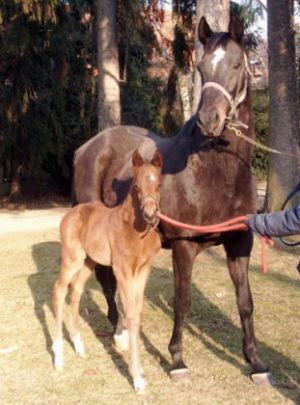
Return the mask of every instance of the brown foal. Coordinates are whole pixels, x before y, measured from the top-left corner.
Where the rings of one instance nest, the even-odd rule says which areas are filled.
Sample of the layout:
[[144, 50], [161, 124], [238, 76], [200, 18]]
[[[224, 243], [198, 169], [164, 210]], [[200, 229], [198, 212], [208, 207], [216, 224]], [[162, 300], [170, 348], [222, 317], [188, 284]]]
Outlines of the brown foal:
[[137, 150], [133, 153], [132, 160], [134, 176], [131, 188], [123, 204], [112, 208], [108, 208], [100, 202], [83, 203], [72, 208], [63, 218], [60, 226], [62, 251], [61, 266], [60, 273], [55, 283], [53, 291], [53, 306], [56, 323], [56, 336], [52, 347], [54, 354], [54, 364], [57, 369], [63, 368], [63, 337], [62, 333], [63, 313], [63, 307], [69, 285], [71, 290], [71, 303], [72, 323], [71, 336], [76, 352], [80, 355], [84, 356], [84, 346], [79, 333], [79, 303], [86, 282], [92, 273], [96, 263], [113, 267], [114, 272], [124, 309], [129, 336], [130, 360], [130, 369], [136, 391], [142, 391], [146, 385], [141, 366], [138, 345], [138, 340], [144, 291], [151, 267], [152, 256], [159, 251], [161, 245], [159, 235], [155, 229], [158, 222], [157, 214], [159, 207], [160, 189], [161, 181], [162, 155], [157, 149], [150, 163], [145, 162]]

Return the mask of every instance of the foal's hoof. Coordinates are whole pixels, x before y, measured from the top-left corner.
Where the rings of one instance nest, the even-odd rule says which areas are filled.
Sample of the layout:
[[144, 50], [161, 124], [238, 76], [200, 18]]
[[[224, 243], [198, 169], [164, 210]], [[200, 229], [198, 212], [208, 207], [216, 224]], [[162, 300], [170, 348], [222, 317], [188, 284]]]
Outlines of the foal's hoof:
[[146, 389], [146, 380], [143, 378], [138, 378], [134, 380], [134, 388], [137, 394], [144, 394]]
[[275, 385], [275, 380], [271, 372], [263, 372], [261, 373], [254, 373], [250, 375], [250, 379], [251, 379], [253, 383], [259, 386], [262, 386]]
[[54, 356], [54, 367], [57, 371], [61, 371], [63, 368], [64, 363], [63, 350], [63, 342], [60, 340], [55, 340], [52, 345], [52, 349]]
[[59, 372], [63, 370], [64, 363], [63, 359], [55, 359], [54, 362], [54, 366], [55, 370]]
[[123, 329], [121, 333], [119, 334], [114, 334], [114, 340], [117, 350], [121, 352], [125, 352], [129, 350], [129, 335], [127, 329]]
[[85, 357], [85, 348], [82, 340], [79, 334], [72, 339], [74, 346], [74, 347], [76, 354], [83, 358]]
[[170, 377], [173, 382], [181, 382], [188, 385], [191, 384], [191, 376], [189, 371], [188, 368], [181, 368], [179, 369], [174, 369], [170, 371]]

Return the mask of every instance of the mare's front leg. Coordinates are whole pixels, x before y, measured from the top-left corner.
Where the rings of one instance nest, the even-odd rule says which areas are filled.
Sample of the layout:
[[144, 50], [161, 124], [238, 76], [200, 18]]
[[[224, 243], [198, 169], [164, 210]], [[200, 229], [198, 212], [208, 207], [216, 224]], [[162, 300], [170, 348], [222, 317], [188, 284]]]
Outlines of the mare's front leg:
[[243, 353], [246, 360], [252, 366], [252, 380], [256, 383], [260, 384], [262, 383], [271, 382], [271, 375], [259, 356], [254, 332], [253, 313], [253, 302], [249, 284], [248, 273], [249, 259], [253, 242], [253, 236], [251, 231], [234, 233], [224, 244], [225, 249], [227, 256], [227, 262], [231, 278], [235, 286], [238, 308], [243, 331]]
[[172, 254], [175, 290], [174, 305], [174, 315], [175, 315], [173, 331], [169, 346], [169, 350], [172, 356], [173, 363], [171, 368], [170, 375], [172, 379], [189, 379], [189, 374], [188, 369], [183, 360], [182, 355], [182, 331], [185, 315], [189, 311], [191, 303], [191, 295], [190, 291], [192, 271], [195, 258], [198, 252], [198, 248], [197, 244], [189, 241], [175, 241], [172, 245]]
[[114, 340], [117, 347], [119, 351], [127, 351], [129, 347], [129, 340], [128, 333], [126, 329], [123, 324], [123, 319], [117, 305], [116, 298], [117, 282], [111, 266], [106, 266], [97, 264], [95, 267], [95, 273], [96, 277], [102, 288], [108, 307], [108, 314], [107, 316], [114, 328]]

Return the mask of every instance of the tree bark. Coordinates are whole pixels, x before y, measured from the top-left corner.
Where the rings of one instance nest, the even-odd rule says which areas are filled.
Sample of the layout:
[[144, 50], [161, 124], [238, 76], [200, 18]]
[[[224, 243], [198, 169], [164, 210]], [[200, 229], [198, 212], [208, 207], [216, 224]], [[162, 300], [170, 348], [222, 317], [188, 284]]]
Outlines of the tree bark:
[[98, 6], [97, 13], [98, 15], [97, 26], [98, 71], [99, 69], [98, 84], [98, 129], [101, 130], [108, 127], [120, 124], [121, 118], [120, 93], [119, 80], [119, 59], [117, 42], [116, 23], [117, 0], [98, 0], [97, 4]]
[[[268, 0], [268, 39], [269, 61], [269, 109], [270, 141], [271, 147], [279, 150], [298, 155], [300, 158], [299, 141], [298, 105], [297, 96], [295, 52], [295, 40], [293, 28], [293, 0]], [[269, 154], [269, 165], [266, 209], [271, 211], [280, 209], [287, 195], [295, 185], [299, 182], [300, 174], [299, 158], [295, 159], [282, 155]]]
[[[202, 46], [198, 39], [198, 32], [197, 30], [199, 21], [202, 16], [206, 16], [205, 17], [212, 30], [217, 31], [222, 31], [227, 32], [229, 23], [230, 13], [230, 0], [197, 0], [196, 5], [196, 19], [195, 42], [195, 62], [197, 66], [202, 56], [203, 50]], [[193, 112], [196, 112], [199, 103], [201, 91], [201, 80], [200, 75], [197, 69], [195, 69], [194, 78], [193, 101]]]

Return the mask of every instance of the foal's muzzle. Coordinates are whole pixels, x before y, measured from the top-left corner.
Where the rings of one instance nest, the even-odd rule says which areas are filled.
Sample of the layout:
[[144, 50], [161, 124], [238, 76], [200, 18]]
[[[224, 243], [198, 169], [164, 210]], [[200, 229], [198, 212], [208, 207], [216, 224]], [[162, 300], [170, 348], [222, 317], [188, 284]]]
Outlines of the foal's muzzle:
[[152, 226], [156, 226], [159, 220], [158, 219], [157, 214], [159, 210], [159, 204], [158, 200], [154, 196], [148, 195], [142, 198], [140, 202], [142, 214], [144, 219], [148, 224]]

